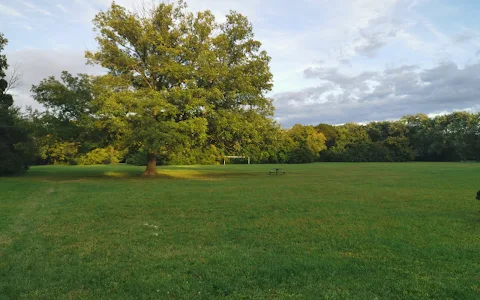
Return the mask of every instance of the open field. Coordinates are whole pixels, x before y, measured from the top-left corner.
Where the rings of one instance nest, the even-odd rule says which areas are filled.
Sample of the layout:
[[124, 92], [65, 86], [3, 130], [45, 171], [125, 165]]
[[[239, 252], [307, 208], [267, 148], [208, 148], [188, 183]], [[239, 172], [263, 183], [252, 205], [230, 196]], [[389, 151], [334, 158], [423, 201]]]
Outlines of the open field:
[[475, 200], [476, 191], [480, 188], [480, 164], [426, 163], [400, 164], [331, 164], [285, 165], [287, 176], [268, 176], [271, 165], [250, 165], [160, 167], [161, 177], [143, 178], [138, 176], [144, 168], [123, 165], [90, 167], [49, 166], [32, 168], [25, 177], [0, 179], [0, 299], [212, 299], [217, 298], [246, 299], [480, 299], [480, 201]]

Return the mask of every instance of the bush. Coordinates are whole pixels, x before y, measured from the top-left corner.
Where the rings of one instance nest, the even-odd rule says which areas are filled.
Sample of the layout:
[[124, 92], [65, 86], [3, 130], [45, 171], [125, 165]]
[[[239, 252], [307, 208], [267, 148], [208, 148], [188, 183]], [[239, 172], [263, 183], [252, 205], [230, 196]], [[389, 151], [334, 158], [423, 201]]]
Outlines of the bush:
[[89, 152], [85, 155], [80, 157], [77, 161], [79, 165], [88, 165], [111, 164], [115, 164], [120, 162], [121, 158], [121, 154], [112, 147], [108, 147], [106, 148], [98, 148], [93, 150]]
[[27, 171], [34, 158], [36, 149], [33, 141], [29, 135], [26, 129], [22, 127], [16, 111], [5, 108], [0, 108], [0, 176], [5, 176], [21, 174]]
[[41, 159], [43, 163], [56, 165], [59, 164], [76, 164], [76, 159], [78, 156], [78, 150], [79, 144], [75, 142], [58, 140], [56, 138], [49, 135], [36, 139], [36, 144], [38, 148], [39, 159]]
[[25, 172], [29, 169], [29, 166], [33, 159], [34, 146], [32, 142], [26, 141], [28, 142], [20, 142], [13, 145], [8, 145], [4, 143], [0, 142], [0, 176], [5, 176], [21, 174]]
[[218, 149], [213, 145], [211, 145], [204, 148], [184, 148], [178, 151], [169, 154], [166, 158], [166, 164], [173, 165], [209, 165], [216, 164], [222, 161], [222, 155]]
[[136, 151], [138, 152], [131, 153], [127, 156], [126, 161], [127, 165], [128, 164], [139, 166], [146, 166], [147, 164], [147, 153], [143, 151]]

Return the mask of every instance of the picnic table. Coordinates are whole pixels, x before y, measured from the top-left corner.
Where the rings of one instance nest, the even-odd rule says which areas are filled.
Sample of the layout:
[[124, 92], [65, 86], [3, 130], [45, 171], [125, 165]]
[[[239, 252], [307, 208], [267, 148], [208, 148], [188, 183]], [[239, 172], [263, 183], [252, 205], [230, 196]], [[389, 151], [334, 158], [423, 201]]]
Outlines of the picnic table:
[[273, 168], [269, 171], [269, 175], [275, 174], [276, 175], [284, 175], [287, 173], [283, 171], [282, 168]]

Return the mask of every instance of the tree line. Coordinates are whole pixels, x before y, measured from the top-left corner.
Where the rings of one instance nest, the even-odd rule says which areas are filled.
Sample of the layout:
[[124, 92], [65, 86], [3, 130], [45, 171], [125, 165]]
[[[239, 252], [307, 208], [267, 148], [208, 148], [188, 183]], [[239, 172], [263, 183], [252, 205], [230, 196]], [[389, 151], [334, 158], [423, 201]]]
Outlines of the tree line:
[[[374, 122], [364, 125], [351, 123], [339, 126], [324, 124], [313, 126], [296, 125], [289, 129], [283, 129], [273, 119], [274, 111], [273, 100], [265, 96], [273, 87], [269, 56], [254, 37], [252, 25], [245, 16], [233, 11], [228, 14], [223, 23], [218, 23], [211, 11], [189, 13], [184, 2], [175, 3], [164, 3], [132, 12], [114, 3], [107, 11], [98, 13], [93, 22], [98, 44], [98, 51], [85, 54], [88, 63], [102, 66], [108, 72], [100, 76], [62, 72], [60, 78], [48, 77], [31, 88], [33, 99], [44, 106], [45, 110], [20, 112], [13, 104], [4, 72], [8, 67], [6, 56], [0, 55], [0, 174], [7, 175], [25, 171], [30, 164], [108, 164], [122, 162], [147, 166], [145, 175], [156, 175], [156, 166], [166, 164], [213, 164], [221, 162], [225, 155], [248, 155], [254, 163], [307, 163], [320, 161], [351, 162], [387, 161], [391, 162], [420, 161], [452, 161], [475, 160], [480, 158], [480, 114], [459, 112], [433, 118], [422, 115], [407, 116], [395, 122]], [[0, 34], [0, 54], [8, 41]]]

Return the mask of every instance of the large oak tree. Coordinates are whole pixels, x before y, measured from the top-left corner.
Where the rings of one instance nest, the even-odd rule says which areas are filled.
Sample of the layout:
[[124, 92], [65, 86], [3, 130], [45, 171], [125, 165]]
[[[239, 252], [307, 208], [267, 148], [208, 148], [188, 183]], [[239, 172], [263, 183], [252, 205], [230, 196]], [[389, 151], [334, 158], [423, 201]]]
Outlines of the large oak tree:
[[138, 144], [148, 152], [148, 163], [145, 175], [156, 175], [156, 159], [159, 154], [171, 151], [187, 145], [207, 143], [217, 146], [227, 152], [239, 153], [248, 149], [248, 143], [255, 143], [255, 129], [248, 125], [273, 115], [273, 102], [264, 95], [272, 89], [272, 75], [269, 68], [270, 58], [265, 51], [261, 51], [261, 43], [254, 39], [252, 26], [246, 17], [233, 11], [228, 14], [224, 23], [220, 24], [216, 22], [213, 14], [209, 11], [194, 13], [188, 12], [186, 5], [182, 0], [175, 4], [145, 5], [137, 11], [130, 11], [114, 3], [106, 12], [101, 12], [95, 17], [94, 22], [99, 47], [96, 52], [87, 52], [86, 56], [90, 63], [99, 64], [110, 71], [103, 79], [108, 90], [102, 91], [96, 100], [101, 104], [100, 117], [114, 123], [125, 131], [131, 144]]

